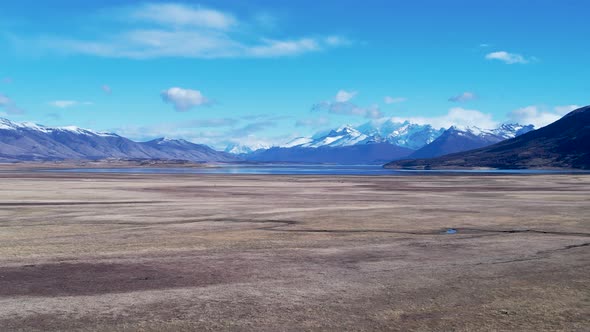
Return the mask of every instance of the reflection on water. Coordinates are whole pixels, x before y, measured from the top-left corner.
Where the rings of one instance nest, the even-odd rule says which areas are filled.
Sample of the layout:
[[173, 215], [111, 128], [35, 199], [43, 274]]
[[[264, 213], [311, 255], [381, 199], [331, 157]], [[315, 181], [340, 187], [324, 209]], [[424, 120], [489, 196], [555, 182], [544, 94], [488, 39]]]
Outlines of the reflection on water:
[[372, 165], [220, 165], [213, 167], [191, 168], [157, 168], [151, 167], [119, 168], [80, 168], [64, 169], [42, 170], [52, 172], [93, 173], [123, 173], [156, 174], [239, 174], [244, 175], [251, 174], [274, 175], [406, 175], [410, 176], [415, 175], [434, 175], [457, 174], [589, 174], [590, 172], [579, 171], [543, 170], [399, 170], [385, 169], [380, 166]]

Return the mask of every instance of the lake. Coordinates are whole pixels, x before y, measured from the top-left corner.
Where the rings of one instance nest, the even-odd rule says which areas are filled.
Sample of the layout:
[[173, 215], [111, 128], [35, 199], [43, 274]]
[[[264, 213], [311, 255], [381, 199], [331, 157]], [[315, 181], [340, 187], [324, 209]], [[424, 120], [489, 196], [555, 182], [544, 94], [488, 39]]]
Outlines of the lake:
[[153, 167], [109, 168], [81, 168], [59, 169], [46, 169], [41, 171], [56, 172], [81, 173], [115, 173], [138, 174], [194, 174], [263, 175], [367, 175], [371, 176], [398, 175], [405, 175], [409, 176], [422, 175], [481, 174], [590, 174], [588, 171], [557, 170], [399, 170], [385, 169], [377, 165], [275, 165], [262, 164], [264, 165], [218, 165], [211, 167], [194, 168], [190, 167], [159, 168]]

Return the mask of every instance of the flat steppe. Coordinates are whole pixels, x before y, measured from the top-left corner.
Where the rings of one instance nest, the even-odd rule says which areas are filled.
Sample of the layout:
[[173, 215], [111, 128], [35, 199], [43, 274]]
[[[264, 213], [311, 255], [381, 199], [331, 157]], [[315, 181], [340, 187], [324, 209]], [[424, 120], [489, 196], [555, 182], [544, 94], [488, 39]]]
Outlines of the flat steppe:
[[586, 331], [590, 329], [590, 175], [481, 176], [477, 175], [384, 177], [83, 174], [16, 172], [0, 172], [0, 330], [154, 331], [234, 330], [271, 331], [329, 330], [458, 331], [487, 330], [544, 331]]

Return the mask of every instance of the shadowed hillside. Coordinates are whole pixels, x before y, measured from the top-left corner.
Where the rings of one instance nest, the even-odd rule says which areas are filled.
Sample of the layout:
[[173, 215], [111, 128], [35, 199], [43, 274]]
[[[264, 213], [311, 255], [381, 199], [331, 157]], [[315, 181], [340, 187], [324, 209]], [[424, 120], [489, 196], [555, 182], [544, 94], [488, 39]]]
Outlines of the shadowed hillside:
[[545, 127], [522, 135], [484, 148], [427, 159], [416, 159], [396, 161], [388, 163], [383, 167], [392, 168], [438, 169], [451, 168], [476, 168], [481, 167], [507, 169], [540, 168], [567, 168], [590, 169], [590, 105], [573, 111], [568, 114], [561, 119]]

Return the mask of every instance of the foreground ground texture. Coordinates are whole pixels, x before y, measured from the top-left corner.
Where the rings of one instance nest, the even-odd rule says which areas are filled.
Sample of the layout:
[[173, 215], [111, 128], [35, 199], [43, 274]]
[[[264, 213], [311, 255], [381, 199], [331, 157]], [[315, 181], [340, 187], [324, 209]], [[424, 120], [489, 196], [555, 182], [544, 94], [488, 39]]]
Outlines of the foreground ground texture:
[[[296, 330], [531, 330], [554, 330], [581, 331], [590, 329], [590, 175], [369, 177], [148, 175], [0, 173], [0, 330], [164, 331], [221, 330], [285, 331]], [[457, 230], [457, 234], [445, 234], [450, 227]]]

